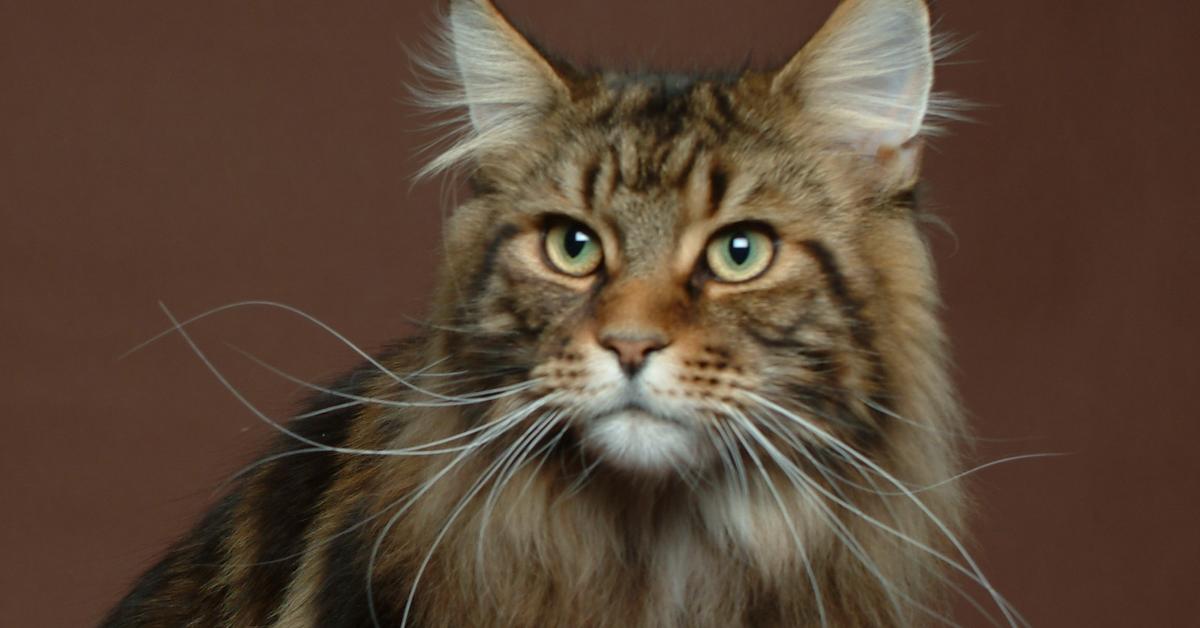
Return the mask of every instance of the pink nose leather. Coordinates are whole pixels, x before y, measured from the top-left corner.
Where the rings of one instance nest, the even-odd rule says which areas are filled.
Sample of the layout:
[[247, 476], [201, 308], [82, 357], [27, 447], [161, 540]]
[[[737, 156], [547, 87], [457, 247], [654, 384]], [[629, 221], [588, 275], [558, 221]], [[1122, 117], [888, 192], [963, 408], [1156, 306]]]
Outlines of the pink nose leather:
[[632, 377], [640, 369], [649, 355], [665, 347], [667, 343], [662, 337], [656, 334], [639, 335], [613, 334], [604, 336], [599, 339], [602, 346], [616, 354], [621, 367]]

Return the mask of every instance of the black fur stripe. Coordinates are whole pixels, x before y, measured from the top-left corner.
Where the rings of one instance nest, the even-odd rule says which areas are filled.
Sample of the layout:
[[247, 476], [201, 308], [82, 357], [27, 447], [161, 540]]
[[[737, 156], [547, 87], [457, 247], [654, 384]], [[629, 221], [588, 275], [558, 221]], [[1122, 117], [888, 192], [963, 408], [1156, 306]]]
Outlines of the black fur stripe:
[[720, 164], [715, 164], [710, 172], [709, 191], [709, 217], [714, 216], [720, 211], [728, 186], [728, 174]]
[[[272, 464], [256, 478], [258, 502], [251, 507], [255, 515], [256, 545], [255, 566], [243, 586], [248, 601], [253, 601], [256, 619], [263, 624], [282, 601], [282, 595], [298, 565], [304, 548], [305, 534], [317, 515], [319, 499], [337, 475], [341, 455], [330, 452], [311, 452], [288, 456]], [[290, 429], [306, 439], [330, 446], [342, 446], [346, 441], [360, 406], [350, 406], [292, 422]], [[377, 368], [364, 366], [330, 388], [344, 394], [366, 396], [366, 384], [379, 374]], [[321, 394], [310, 405], [310, 413], [346, 404], [346, 398], [331, 394]], [[306, 444], [285, 437], [273, 453], [277, 454], [309, 448]]]
[[840, 268], [833, 254], [827, 246], [816, 240], [804, 240], [800, 244], [818, 264], [830, 293], [844, 315], [850, 319], [850, 331], [856, 343], [866, 351], [873, 352], [874, 333], [871, 325], [862, 315], [862, 304], [851, 294]]
[[500, 251], [506, 242], [521, 232], [518, 226], [510, 223], [504, 223], [498, 227], [492, 236], [486, 248], [481, 265], [468, 289], [468, 295], [473, 301], [483, 292], [496, 269], [496, 262]]
[[[368, 601], [368, 567], [370, 552], [375, 540], [363, 531], [372, 528], [368, 526], [334, 537], [324, 547], [325, 573], [314, 603], [316, 619], [314, 625], [323, 628], [365, 628], [373, 625], [386, 626], [400, 626], [404, 609], [393, 606], [397, 600], [406, 601], [408, 590], [404, 583], [392, 580], [382, 582], [378, 574], [374, 574], [371, 583], [372, 599]], [[350, 509], [337, 528], [340, 531], [353, 529], [373, 514], [364, 506]], [[372, 602], [375, 609], [377, 624], [373, 624], [371, 614]], [[411, 617], [407, 625], [411, 628], [418, 628]]]
[[[832, 252], [822, 243], [816, 240], [806, 240], [800, 244], [816, 260], [826, 281], [827, 287], [842, 313], [848, 320], [849, 330], [852, 338], [868, 361], [869, 377], [876, 389], [871, 396], [887, 396], [890, 383], [890, 377], [875, 347], [875, 328], [864, 315], [862, 303], [851, 293], [844, 276]], [[890, 418], [882, 413], [871, 411], [878, 424], [882, 425], [890, 422]], [[873, 443], [878, 434], [872, 431], [866, 436], [863, 444], [868, 445]]]
[[600, 170], [600, 163], [597, 161], [592, 163], [584, 170], [580, 192], [582, 205], [585, 211], [590, 212], [594, 211], [594, 202], [596, 194], [596, 185]]

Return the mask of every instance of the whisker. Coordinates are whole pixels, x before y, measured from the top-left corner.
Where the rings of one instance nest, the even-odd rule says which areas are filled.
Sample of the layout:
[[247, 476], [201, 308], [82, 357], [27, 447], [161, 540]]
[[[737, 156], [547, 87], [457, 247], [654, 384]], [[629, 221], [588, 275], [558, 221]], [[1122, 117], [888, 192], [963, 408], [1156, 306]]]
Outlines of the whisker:
[[[813, 485], [817, 484], [796, 465], [780, 453], [747, 418], [738, 411], [730, 414], [742, 424], [743, 429], [752, 436], [793, 483], [811, 497], [826, 520], [851, 551], [877, 578], [889, 591], [889, 598], [893, 606], [900, 613], [891, 591], [893, 585], [882, 574], [875, 563], [867, 557], [865, 551], [855, 537], [824, 503], [813, 494]], [[766, 427], [792, 445], [796, 451], [805, 451], [804, 445], [782, 430], [778, 429], [756, 413], [755, 417]], [[817, 470], [829, 481], [826, 467], [816, 462]], [[815, 457], [811, 457], [809, 462], [815, 462]]]
[[[306, 553], [319, 548], [343, 536], [361, 528], [382, 516], [395, 507], [401, 507], [396, 517], [402, 516], [415, 502], [436, 484], [445, 474], [438, 473], [411, 494], [397, 499], [382, 508], [376, 513], [321, 540], [299, 552], [275, 559], [246, 563], [236, 563], [242, 565], [257, 566], [274, 564], [291, 560], [301, 557]], [[470, 446], [465, 446], [452, 451], [459, 453], [448, 465], [453, 466], [487, 443], [494, 440], [543, 406], [542, 400], [537, 400], [513, 411], [493, 421], [488, 427], [494, 433], [486, 434]]]
[[[534, 426], [527, 430], [525, 434], [499, 458], [490, 465], [485, 473], [459, 502], [446, 521], [431, 545], [414, 578], [401, 620], [401, 628], [407, 626], [418, 586], [434, 552], [449, 530], [451, 526], [469, 502], [482, 488], [488, 479], [498, 471], [502, 462], [513, 454], [525, 439], [532, 439], [540, 423], [553, 424], [544, 417], [535, 422]], [[372, 553], [372, 558], [376, 555], [383, 537], [382, 533]], [[372, 604], [372, 617], [376, 622], [376, 628], [380, 628]]]
[[771, 479], [760, 459], [743, 437], [736, 425], [730, 424], [731, 432], [743, 446], [746, 454], [750, 456], [782, 515], [799, 553], [812, 589], [822, 627], [828, 626], [822, 593], [808, 554], [803, 543], [800, 539], [794, 522], [777, 489]]
[[[476, 567], [480, 572], [479, 580], [483, 583], [484, 595], [491, 596], [491, 589], [486, 578], [483, 574], [485, 535], [497, 500], [502, 489], [515, 475], [530, 457], [539, 459], [538, 463], [520, 491], [521, 496], [527, 490], [547, 459], [550, 451], [559, 443], [566, 432], [566, 426], [564, 422], [564, 429], [553, 439], [531, 454], [526, 452], [521, 455], [501, 473], [501, 478], [494, 482], [483, 507], [477, 542]], [[545, 430], [529, 442], [530, 449], [548, 432], [563, 412], [559, 411], [547, 419]], [[519, 496], [516, 501], [521, 501]]]
[[938, 429], [931, 425], [905, 417], [884, 405], [868, 397], [855, 395], [859, 401], [870, 408], [888, 417], [917, 428], [938, 435], [961, 438], [977, 442], [1000, 443], [1009, 443], [1028, 439], [1014, 438], [994, 438], [982, 437], [970, 434], [963, 430], [950, 431]]
[[442, 402], [397, 401], [356, 395], [318, 385], [299, 378], [233, 345], [228, 346], [259, 366], [289, 381], [314, 391], [367, 404], [401, 408], [418, 407], [447, 407], [468, 405], [496, 400], [534, 387], [541, 380], [533, 379], [492, 389], [470, 393], [465, 396], [439, 396]]
[[[910, 488], [906, 488], [906, 492], [894, 491], [876, 491], [876, 494], [888, 496], [903, 496], [909, 493], [913, 494], [930, 491], [962, 479], [966, 477], [989, 468], [1009, 463], [1027, 460], [1063, 457], [1071, 455], [1066, 453], [1046, 452], [1040, 453], [1021, 454], [993, 460], [979, 465], [929, 485]], [[868, 490], [864, 487], [858, 487]]]
[[244, 467], [230, 476], [215, 488], [213, 492], [216, 495], [222, 494], [228, 487], [239, 479], [259, 468], [272, 462], [292, 456], [313, 453], [325, 452], [325, 448], [309, 447], [297, 449], [289, 450], [264, 457]]
[[[216, 307], [180, 322], [172, 317], [173, 327], [158, 334], [135, 346], [116, 359], [120, 360], [175, 332], [182, 333], [183, 328], [216, 314], [234, 309], [252, 307], [263, 307], [279, 309], [288, 312], [305, 320], [332, 336], [380, 372], [400, 384], [417, 392], [422, 392], [436, 398], [436, 393], [431, 393], [408, 381], [383, 365], [367, 352], [330, 326], [314, 316], [295, 307], [278, 302], [263, 300], [247, 300]], [[165, 310], [165, 305], [160, 301], [159, 306]]]
[[[944, 562], [955, 569], [974, 579], [976, 578], [966, 567], [929, 546], [911, 537], [866, 513], [850, 502], [842, 499], [830, 493], [824, 487], [814, 484], [813, 488], [829, 499], [868, 522], [926, 552]], [[820, 465], [810, 451], [802, 447], [797, 450], [816, 466]], [[854, 464], [852, 460], [848, 463]]]
[[[840, 451], [856, 459], [903, 493], [925, 516], [940, 532], [962, 557], [969, 569], [965, 573], [986, 590], [1011, 625], [1025, 624], [1010, 604], [991, 584], [960, 540], [952, 533], [947, 525], [929, 509], [927, 505], [905, 488], [903, 484], [864, 455], [811, 423], [773, 402], [757, 394], [745, 392], [749, 398], [799, 425], [815, 436], [824, 441], [835, 450]], [[947, 561], [952, 567], [961, 568], [956, 561]], [[927, 548], [930, 553], [940, 557], [933, 548]], [[855, 508], [865, 518], [870, 516]], [[880, 527], [887, 525], [880, 522]], [[913, 544], [920, 543], [914, 539]]]
[[[913, 486], [905, 483], [906, 488], [913, 493], [927, 492], [969, 476], [976, 473], [998, 465], [1026, 460], [1061, 457], [1071, 455], [1067, 453], [1055, 452], [1039, 452], [1009, 456], [983, 463], [954, 475], [925, 486]], [[814, 458], [812, 463], [841, 483], [863, 491], [882, 496], [902, 496], [906, 494], [898, 491], [882, 491], [875, 487], [869, 487], [845, 477], [821, 462]], [[796, 437], [781, 429], [772, 428], [772, 431], [795, 448], [799, 449], [805, 446], [794, 438]], [[754, 415], [768, 427], [775, 422], [775, 417], [764, 415]], [[812, 411], [818, 416], [825, 417], [823, 413]]]
[[[374, 450], [333, 446], [317, 442], [295, 432], [265, 414], [238, 389], [234, 386], [199, 347], [187, 332], [180, 326], [177, 331], [204, 365], [217, 379], [239, 402], [256, 416], [276, 430], [301, 443], [330, 452], [355, 455], [392, 456], [431, 455], [444, 452], [429, 452], [426, 447], [448, 441], [447, 439], [411, 448], [383, 450]], [[487, 429], [482, 426], [448, 438], [457, 439], [475, 432]], [[164, 304], [160, 304], [169, 319], [177, 321]]]
[[[878, 566], [867, 554], [865, 549], [849, 529], [832, 512], [822, 501], [814, 497], [813, 502], [829, 524], [837, 536], [845, 542], [847, 548], [876, 578], [883, 586], [898, 619], [906, 616], [896, 599], [897, 595], [903, 598], [916, 609], [943, 623], [952, 626], [958, 626], [952, 620], [922, 604], [901, 590], [884, 575]], [[743, 430], [752, 436], [776, 464], [795, 485], [811, 496], [813, 487], [820, 490], [820, 486], [789, 460], [743, 415], [736, 413], [733, 417], [740, 422]]]
[[[397, 500], [368, 519], [374, 519], [401, 502], [404, 502], [398, 511], [391, 516], [383, 527], [374, 544], [368, 560], [367, 571], [367, 595], [368, 609], [374, 625], [378, 626], [378, 616], [376, 611], [371, 583], [380, 547], [391, 529], [407, 511], [413, 505], [442, 479], [479, 447], [475, 447], [463, 451], [411, 495]], [[508, 431], [545, 404], [540, 399], [527, 405], [493, 424], [496, 434], [489, 441]], [[360, 527], [366, 523], [362, 522], [353, 527]]]

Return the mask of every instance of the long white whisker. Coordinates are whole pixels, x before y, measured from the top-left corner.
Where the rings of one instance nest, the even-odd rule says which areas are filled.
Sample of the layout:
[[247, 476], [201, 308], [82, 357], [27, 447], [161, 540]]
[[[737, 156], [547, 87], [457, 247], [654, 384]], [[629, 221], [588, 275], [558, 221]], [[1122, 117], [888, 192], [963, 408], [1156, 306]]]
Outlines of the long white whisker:
[[[479, 447], [472, 447], [461, 452], [411, 495], [391, 504], [380, 513], [385, 512], [399, 502], [404, 501], [403, 506], [389, 518], [376, 539], [369, 556], [366, 576], [368, 609], [374, 625], [379, 626], [377, 611], [375, 607], [373, 591], [371, 585], [375, 566], [381, 546], [391, 529], [408, 510], [436, 484]], [[480, 444], [493, 440], [513, 427], [544, 405], [545, 399], [540, 399], [493, 423], [494, 434], [484, 436], [486, 440], [481, 440]], [[380, 515], [373, 515], [372, 519]], [[364, 524], [359, 523], [356, 528]]]
[[443, 525], [426, 554], [414, 578], [402, 617], [401, 628], [406, 628], [418, 586], [425, 571], [436, 549], [449, 530], [451, 526], [469, 502], [483, 487], [491, 476], [499, 471], [501, 463], [509, 457], [519, 448], [525, 446], [521, 443], [526, 439], [533, 439], [533, 435], [538, 429], [541, 422], [552, 424], [549, 419], [540, 419], [512, 446], [498, 459], [491, 464], [485, 474], [477, 481], [466, 495], [462, 498]]
[[219, 485], [214, 491], [215, 494], [223, 493], [228, 486], [239, 479], [259, 468], [270, 463], [278, 460], [296, 455], [325, 452], [327, 450], [323, 448], [313, 447], [306, 447], [298, 449], [288, 450], [264, 457], [244, 467], [233, 474]]
[[[245, 564], [252, 566], [266, 565], [284, 562], [302, 556], [305, 552], [312, 551], [360, 528], [377, 519], [396, 507], [403, 505], [395, 516], [397, 519], [415, 503], [416, 499], [425, 494], [444, 474], [439, 473], [419, 487], [411, 494], [399, 498], [380, 509], [380, 511], [317, 542], [303, 551], [278, 558]], [[491, 431], [470, 445], [446, 451], [461, 453], [448, 464], [452, 466], [464, 459], [473, 451], [494, 440], [534, 412], [543, 405], [542, 399], [515, 410], [490, 423], [487, 427]]]
[[[1068, 456], [1068, 453], [1048, 452], [1034, 453], [1015, 455], [986, 462], [944, 479], [925, 486], [906, 486], [913, 494], [931, 491], [948, 484], [989, 468], [1003, 464], [1025, 460]], [[872, 482], [873, 486], [869, 487], [845, 477], [813, 457], [812, 462], [828, 478], [834, 479], [838, 482], [870, 493], [882, 496], [902, 496], [906, 494], [898, 491], [882, 491]], [[796, 440], [795, 436], [782, 430], [771, 427], [774, 417], [756, 414], [755, 418], [760, 420], [776, 434], [787, 441], [792, 446], [797, 449], [803, 448], [802, 444]]]
[[811, 585], [822, 627], [828, 626], [826, 612], [820, 586], [804, 543], [800, 540], [796, 525], [792, 519], [791, 515], [760, 459], [744, 438], [737, 426], [730, 424], [731, 432], [743, 446], [745, 451], [750, 457], [773, 498], [782, 515], [795, 543]]
[[[843, 493], [839, 491], [836, 497], [820, 485], [813, 482], [812, 487], [826, 497], [871, 524], [887, 532], [898, 539], [906, 542], [923, 551], [927, 552], [961, 572], [974, 579], [974, 575], [960, 564], [892, 527], [868, 515], [850, 503]], [[786, 440], [829, 480], [828, 467], [820, 462], [808, 448], [795, 440], [793, 436], [771, 425], [773, 417], [755, 414], [757, 418], [767, 427]], [[984, 617], [994, 624], [994, 619], [985, 612]], [[939, 614], [929, 611], [940, 619], [944, 619]], [[839, 479], [845, 482], [850, 482], [839, 475]], [[861, 468], [852, 461], [848, 461], [857, 468]], [[806, 476], [800, 475], [803, 479], [807, 480]], [[865, 478], [873, 483], [864, 473]], [[892, 509], [888, 504], [889, 513]], [[878, 490], [872, 491], [878, 495]], [[924, 611], [924, 606], [918, 606]]]
[[338, 397], [356, 401], [361, 403], [403, 408], [414, 407], [445, 407], [469, 405], [495, 400], [533, 387], [539, 380], [530, 380], [523, 382], [471, 393], [461, 396], [442, 396], [440, 401], [433, 402], [411, 401], [397, 401], [357, 395], [318, 385], [299, 378], [237, 347], [226, 343], [229, 347], [254, 363], [280, 377], [311, 390]]
[[718, 422], [714, 424], [720, 438], [726, 445], [725, 450], [729, 453], [730, 463], [735, 472], [735, 478], [737, 481], [742, 495], [747, 496], [750, 494], [748, 474], [734, 438], [722, 423]]
[[[228, 485], [256, 469], [273, 461], [295, 455], [328, 451], [323, 447], [309, 447], [281, 452], [260, 459], [248, 465], [229, 477], [216, 489], [217, 493], [223, 491]], [[291, 417], [291, 421], [299, 421], [344, 409], [361, 405], [361, 403], [352, 401], [322, 408]]]
[[996, 603], [1010, 625], [1024, 624], [1024, 620], [1018, 621], [1019, 616], [1008, 601], [999, 593], [982, 572], [973, 558], [962, 543], [944, 522], [898, 480], [864, 455], [831, 436], [807, 420], [800, 417], [766, 398], [753, 393], [745, 393], [754, 401], [803, 427], [809, 432], [827, 443], [834, 449], [855, 458], [899, 490], [914, 504], [954, 547], [970, 569], [970, 574], [989, 594]]
[[903, 613], [893, 593], [894, 586], [881, 572], [876, 564], [869, 559], [857, 539], [832, 511], [818, 498], [813, 493], [812, 486], [816, 483], [794, 464], [779, 452], [747, 418], [740, 413], [731, 414], [742, 426], [743, 430], [752, 436], [792, 482], [812, 498], [812, 500], [836, 534], [845, 542], [847, 547], [880, 582], [885, 588], [890, 602], [897, 614], [897, 618], [902, 617]]
[[[1025, 460], [1063, 457], [1070, 454], [1051, 452], [1016, 455], [989, 461], [939, 481], [928, 485], [910, 488], [908, 492], [913, 494], [930, 491], [992, 467], [1007, 463]], [[883, 491], [876, 494], [891, 496], [905, 496], [906, 492], [894, 491]]]
[[[814, 496], [813, 502], [837, 535], [845, 542], [847, 548], [879, 581], [883, 586], [898, 619], [905, 615], [895, 596], [902, 597], [915, 608], [950, 626], [958, 626], [955, 622], [921, 603], [899, 589], [887, 579], [877, 565], [868, 555], [865, 549], [845, 524], [819, 499]], [[802, 487], [810, 496], [813, 488], [818, 488], [819, 484], [810, 478], [766, 439], [764, 435], [746, 418], [738, 413], [734, 417], [740, 421], [744, 430], [754, 438], [780, 468], [798, 487]]]
[[[777, 417], [755, 414], [757, 418], [767, 427], [803, 451], [826, 479], [830, 481], [830, 486], [844, 499], [849, 499], [831, 479], [831, 475], [840, 482], [880, 496], [899, 494], [882, 492], [878, 485], [867, 471], [852, 460], [846, 460], [870, 485], [870, 487], [863, 486], [844, 477], [818, 461], [816, 457], [810, 454], [804, 445], [795, 444], [794, 436], [785, 430]], [[989, 624], [998, 628], [1000, 624], [995, 617], [978, 602], [975, 598], [938, 570], [922, 565], [923, 571], [931, 575], [969, 603]], [[894, 520], [899, 520], [890, 500], [883, 498], [880, 502]], [[941, 615], [934, 613], [934, 617], [950, 625], [957, 625]], [[919, 606], [923, 611], [925, 606]]]
[[[476, 554], [476, 567], [480, 572], [480, 580], [483, 584], [483, 595], [491, 596], [491, 590], [487, 578], [483, 577], [485, 535], [497, 500], [503, 489], [530, 457], [539, 458], [539, 463], [522, 489], [522, 493], [526, 490], [546, 460], [548, 452], [560, 441], [565, 432], [565, 427], [558, 437], [552, 439], [536, 451], [531, 454], [526, 450], [517, 455], [501, 472], [501, 477], [494, 482], [483, 507], [480, 520]], [[546, 419], [544, 428], [537, 435], [530, 439], [528, 448], [532, 448], [551, 428], [562, 413], [561, 410]]]
[[[264, 413], [234, 386], [199, 347], [183, 327], [178, 327], [177, 331], [204, 365], [229, 392], [245, 407], [253, 414], [276, 430], [297, 441], [315, 448], [337, 453], [356, 455], [395, 456], [430, 455], [446, 452], [431, 452], [426, 450], [428, 446], [438, 443], [427, 444], [407, 449], [376, 450], [342, 447], [323, 444], [296, 433]], [[164, 312], [170, 320], [177, 322], [165, 305], [160, 304]], [[460, 438], [464, 435], [456, 435], [450, 439]]]
[[[956, 438], [962, 438], [978, 442], [1003, 443], [1018, 441], [1024, 439], [1014, 438], [987, 438], [969, 434], [965, 431], [941, 430], [933, 426], [905, 417], [888, 407], [867, 396], [855, 395], [858, 400], [866, 406], [891, 418], [929, 433]], [[841, 389], [836, 389], [839, 393], [852, 392]]]
[[[833, 494], [819, 484], [812, 487], [832, 501], [868, 522], [896, 537], [911, 544], [937, 558], [951, 567], [978, 582], [977, 576], [960, 563], [924, 543], [919, 541], [891, 526], [866, 513], [852, 503]], [[800, 453], [806, 457], [813, 465], [819, 464], [811, 452], [804, 448], [799, 448]]]
[[[263, 300], [248, 300], [228, 304], [214, 308], [185, 320], [181, 323], [172, 317], [173, 327], [160, 333], [137, 345], [117, 358], [120, 360], [174, 332], [182, 332], [183, 328], [218, 313], [238, 308], [253, 307], [264, 307], [280, 309], [302, 318], [329, 334], [362, 358], [369, 364], [398, 383], [412, 390], [437, 398], [437, 394], [426, 390], [408, 381], [383, 365], [372, 356], [329, 325], [312, 315], [292, 306], [278, 302]], [[160, 301], [159, 305], [165, 310], [165, 306]]]

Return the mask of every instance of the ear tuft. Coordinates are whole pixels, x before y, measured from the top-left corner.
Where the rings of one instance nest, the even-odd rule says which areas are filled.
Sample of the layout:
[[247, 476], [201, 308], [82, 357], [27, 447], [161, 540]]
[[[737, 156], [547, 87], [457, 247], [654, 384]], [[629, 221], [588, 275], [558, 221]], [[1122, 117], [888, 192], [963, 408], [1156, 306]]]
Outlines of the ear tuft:
[[920, 0], [845, 0], [810, 43], [775, 76], [772, 85], [773, 92], [799, 97], [804, 119], [815, 123], [832, 142], [865, 155], [876, 155], [900, 149], [926, 130], [931, 106], [934, 59], [935, 55], [926, 5]]
[[419, 86], [414, 89], [417, 99], [427, 107], [438, 110], [455, 110], [460, 114], [453, 122], [459, 126], [448, 146], [424, 168], [421, 174], [425, 176], [453, 168], [463, 162], [480, 161], [522, 144], [536, 128], [539, 118], [558, 101], [569, 96], [567, 87], [553, 67], [504, 17], [490, 0], [451, 0], [444, 27], [434, 50], [434, 59], [418, 60], [419, 65], [438, 82], [435, 88]]

